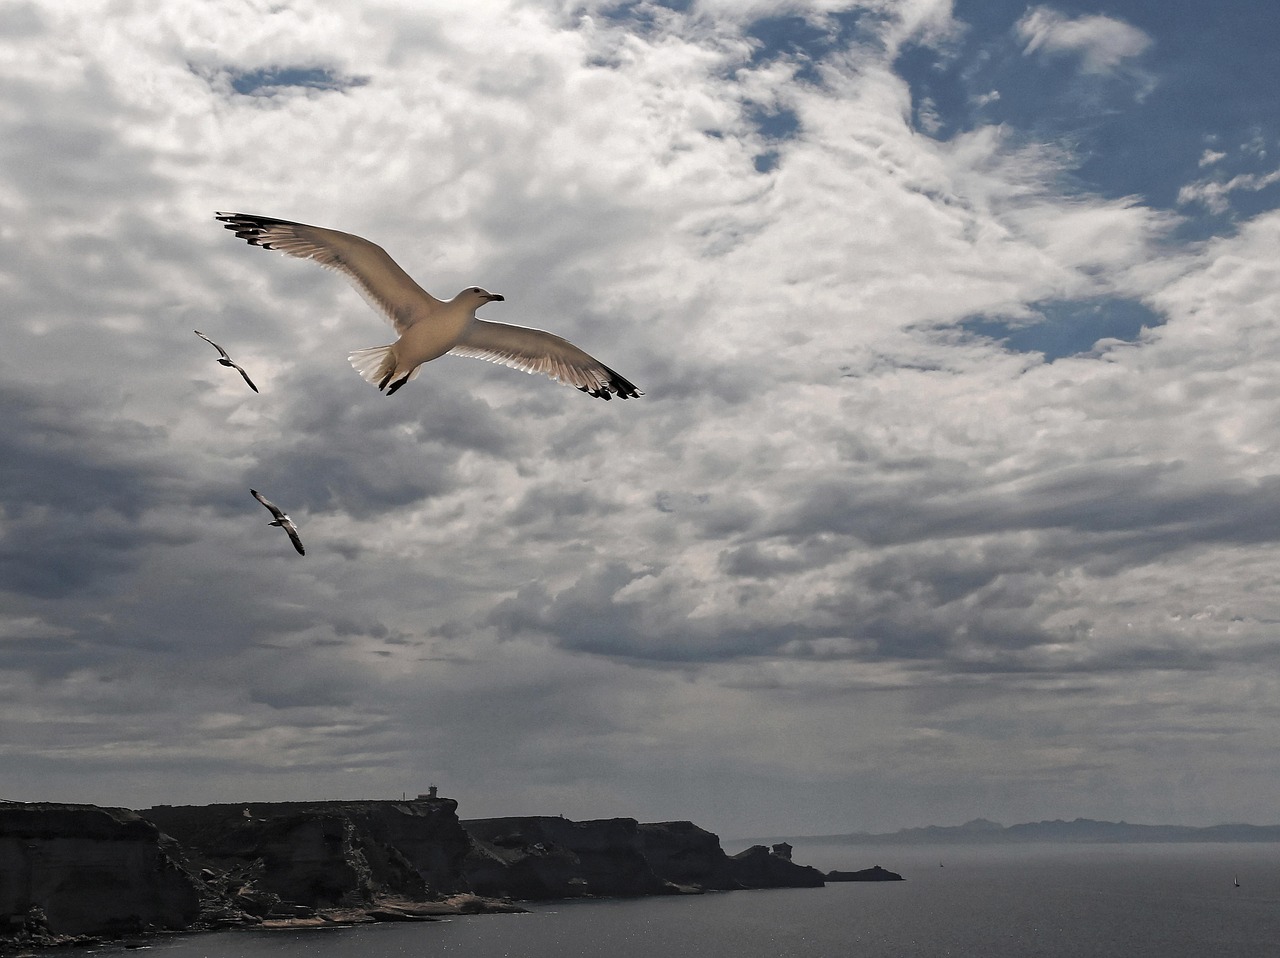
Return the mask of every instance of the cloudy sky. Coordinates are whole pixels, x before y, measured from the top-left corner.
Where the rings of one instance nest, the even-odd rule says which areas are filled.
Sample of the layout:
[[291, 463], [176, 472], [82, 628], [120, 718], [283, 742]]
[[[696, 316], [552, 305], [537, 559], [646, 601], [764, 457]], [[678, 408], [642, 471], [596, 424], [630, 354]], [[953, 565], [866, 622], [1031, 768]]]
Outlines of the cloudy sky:
[[[1159, 823], [1273, 822], [1280, 772], [1280, 205], [1280, 14], [1254, 1], [618, 0], [165, 0], [0, 0], [0, 798], [123, 805], [395, 796], [437, 784], [466, 817], [513, 814], [692, 819], [726, 837], [1081, 816]], [[394, 337], [340, 275], [239, 242], [213, 219], [214, 210], [252, 211], [367, 235], [442, 298], [475, 283], [506, 295], [481, 315], [562, 333], [638, 384], [644, 398], [605, 403], [540, 377], [447, 356], [390, 399], [359, 379], [345, 355]], [[248, 492], [255, 487], [293, 514], [309, 552], [300, 558]], [[256, 396], [192, 330], [221, 342], [262, 387]]]

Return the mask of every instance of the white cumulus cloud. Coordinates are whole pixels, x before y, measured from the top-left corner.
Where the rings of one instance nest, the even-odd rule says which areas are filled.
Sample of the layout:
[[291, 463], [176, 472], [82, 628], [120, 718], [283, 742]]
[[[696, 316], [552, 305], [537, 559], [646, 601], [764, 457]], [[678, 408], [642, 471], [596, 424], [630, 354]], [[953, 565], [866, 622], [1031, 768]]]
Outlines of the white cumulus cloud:
[[1152, 43], [1150, 36], [1140, 29], [1117, 18], [1099, 14], [1071, 18], [1047, 6], [1039, 6], [1029, 9], [1014, 28], [1025, 43], [1025, 53], [1074, 54], [1080, 56], [1084, 71], [1092, 73], [1107, 73], [1146, 51]]

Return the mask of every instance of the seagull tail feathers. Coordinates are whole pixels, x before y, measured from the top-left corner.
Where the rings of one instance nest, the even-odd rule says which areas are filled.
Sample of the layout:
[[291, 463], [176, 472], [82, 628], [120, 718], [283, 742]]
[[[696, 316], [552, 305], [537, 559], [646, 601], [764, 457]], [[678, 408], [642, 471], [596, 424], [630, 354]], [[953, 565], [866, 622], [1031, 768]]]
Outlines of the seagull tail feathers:
[[395, 369], [396, 361], [392, 345], [357, 350], [349, 355], [349, 362], [365, 380], [383, 389], [386, 385]]

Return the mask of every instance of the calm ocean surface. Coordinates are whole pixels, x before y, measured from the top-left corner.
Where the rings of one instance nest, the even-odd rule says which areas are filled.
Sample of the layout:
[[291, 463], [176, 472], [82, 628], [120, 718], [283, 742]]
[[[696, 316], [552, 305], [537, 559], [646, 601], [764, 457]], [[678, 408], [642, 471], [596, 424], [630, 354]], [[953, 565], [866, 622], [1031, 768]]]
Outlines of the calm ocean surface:
[[[530, 914], [464, 917], [426, 924], [393, 924], [309, 931], [234, 931], [155, 940], [144, 950], [155, 958], [386, 958], [399, 955], [456, 958], [855, 958], [958, 956], [978, 958], [1191, 958], [1280, 956], [1280, 844], [1204, 844], [977, 847], [799, 846], [795, 860], [824, 869], [883, 866], [906, 876], [906, 882], [829, 884], [825, 889], [764, 890], [624, 901], [592, 901], [536, 905]], [[139, 951], [112, 946], [57, 952], [61, 955], [121, 956]]]

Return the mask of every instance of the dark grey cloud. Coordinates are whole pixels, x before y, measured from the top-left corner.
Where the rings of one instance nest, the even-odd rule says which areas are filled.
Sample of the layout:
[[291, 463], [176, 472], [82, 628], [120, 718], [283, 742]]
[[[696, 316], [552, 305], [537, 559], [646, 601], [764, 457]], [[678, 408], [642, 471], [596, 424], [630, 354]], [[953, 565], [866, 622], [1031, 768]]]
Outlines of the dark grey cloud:
[[51, 599], [81, 590], [98, 579], [135, 567], [146, 550], [191, 540], [194, 534], [177, 523], [153, 528], [138, 522], [145, 512], [175, 508], [171, 486], [179, 472], [164, 461], [165, 431], [105, 413], [96, 406], [86, 391], [78, 387], [38, 395], [0, 384], [0, 401], [7, 413], [0, 420], [0, 509], [6, 521], [6, 534], [0, 544], [0, 583], [9, 591]]
[[563, 487], [556, 485], [531, 486], [523, 497], [505, 516], [506, 523], [512, 526], [528, 528], [528, 533], [538, 538], [558, 538], [562, 535], [563, 523], [580, 519], [589, 516], [603, 517], [609, 510], [609, 505], [588, 488]]
[[243, 471], [240, 483], [289, 491], [293, 509], [320, 512], [341, 511], [361, 519], [444, 495], [458, 486], [458, 458], [467, 452], [495, 458], [518, 455], [521, 445], [503, 413], [476, 396], [437, 385], [425, 374], [407, 390], [389, 398], [371, 389], [354, 374], [344, 377], [304, 373], [291, 376], [279, 386], [280, 426], [270, 434], [250, 441], [254, 463]]
[[720, 568], [726, 575], [766, 580], [785, 574], [794, 574], [822, 568], [848, 553], [855, 543], [846, 536], [819, 534], [807, 538], [794, 545], [784, 537], [767, 540], [756, 539], [723, 551], [718, 559]]
[[351, 706], [361, 690], [349, 681], [343, 682], [340, 676], [330, 674], [314, 677], [299, 676], [296, 672], [289, 671], [262, 676], [246, 690], [248, 700], [275, 709], [312, 708], [326, 709]]
[[26, 637], [19, 631], [4, 640], [4, 650], [0, 657], [0, 671], [19, 675], [22, 681], [40, 687], [46, 683], [65, 678], [73, 672], [93, 666], [102, 660], [76, 638], [58, 635], [39, 634]]
[[777, 651], [785, 644], [826, 633], [818, 626], [799, 620], [785, 625], [727, 620], [702, 621], [692, 616], [690, 600], [667, 583], [640, 599], [620, 595], [629, 586], [661, 574], [660, 568], [635, 569], [620, 561], [608, 561], [583, 573], [570, 587], [554, 592], [537, 582], [521, 588], [514, 595], [497, 603], [484, 621], [506, 639], [545, 635], [566, 651], [594, 654], [659, 667], [747, 658]]
[[[918, 480], [868, 485], [825, 480], [804, 491], [800, 499], [771, 532], [797, 538], [830, 533], [853, 536], [867, 545], [882, 546], [933, 539], [1007, 533], [1021, 530], [1064, 531], [1083, 536], [1115, 534], [1117, 541], [1129, 544], [1135, 531], [1172, 550], [1208, 541], [1264, 541], [1274, 536], [1280, 527], [1273, 508], [1280, 493], [1280, 479], [1270, 477], [1247, 483], [1231, 477], [1189, 477], [1182, 462], [1103, 461], [1053, 467], [1020, 481], [989, 482], [981, 469], [938, 461]], [[1105, 549], [1105, 542], [1090, 542], [1090, 547]]]

